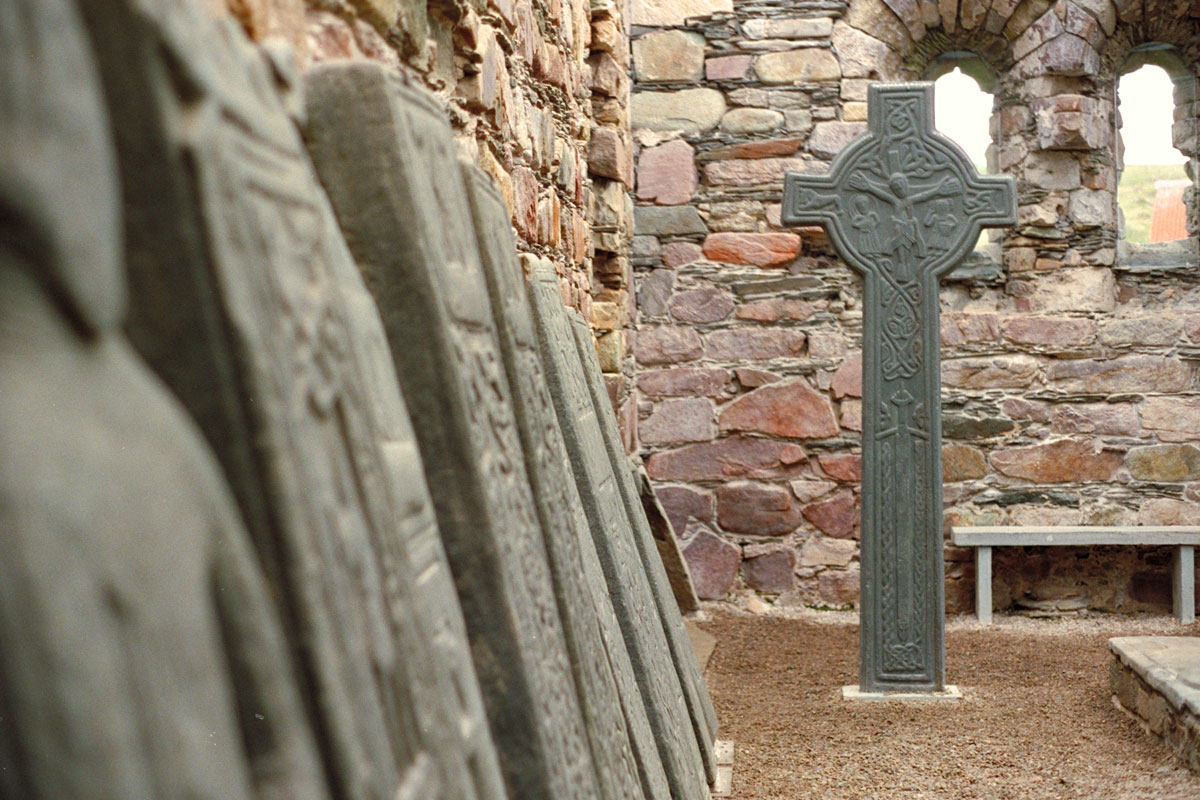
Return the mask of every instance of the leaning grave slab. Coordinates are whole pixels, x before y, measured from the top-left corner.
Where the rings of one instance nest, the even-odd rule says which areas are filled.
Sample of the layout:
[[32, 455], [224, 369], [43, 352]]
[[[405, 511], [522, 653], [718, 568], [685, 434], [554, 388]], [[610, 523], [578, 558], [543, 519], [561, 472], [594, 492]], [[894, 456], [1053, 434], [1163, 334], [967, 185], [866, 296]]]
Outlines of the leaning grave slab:
[[534, 262], [529, 277], [529, 298], [548, 381], [566, 443], [575, 480], [650, 719], [673, 796], [678, 799], [707, 796], [706, 775], [701, 751], [712, 746], [695, 738], [687, 706], [648, 576], [633, 540], [634, 532], [621, 498], [614, 467], [604, 443], [601, 425], [575, 344], [571, 322], [561, 296], [558, 278], [551, 263]]
[[933, 129], [933, 83], [870, 85], [867, 134], [852, 142], [835, 158], [828, 177], [787, 172], [781, 217], [785, 225], [821, 224], [839, 255], [864, 278], [862, 547], [860, 682], [854, 695], [895, 692], [940, 693], [944, 687], [944, 613], [938, 279], [954, 268], [972, 247], [984, 226], [1012, 225], [1017, 221], [1014, 187], [1011, 177], [979, 177], [961, 149]]
[[254, 542], [283, 606], [307, 694], [333, 796], [379, 800], [405, 796], [488, 797], [485, 760], [490, 743], [460, 726], [472, 709], [460, 703], [453, 681], [474, 680], [453, 662], [439, 665], [429, 630], [415, 622], [424, 600], [415, 594], [417, 574], [399, 533], [408, 524], [381, 451], [371, 381], [361, 370], [373, 347], [357, 338], [363, 326], [343, 297], [344, 281], [356, 279], [355, 267], [280, 93], [280, 73], [230, 20], [215, 21], [192, 0], [79, 0], [101, 63], [124, 182], [134, 314], [129, 327], [135, 342], [197, 419], [228, 474]]
[[4, 710], [0, 749], [0, 797], [96, 799], [183, 797], [199, 800], [247, 800], [270, 797], [322, 800], [329, 797], [279, 616], [217, 460], [194, 421], [135, 351], [122, 330], [128, 301], [118, 166], [95, 58], [73, 0], [0, 0], [0, 204], [7, 213], [0, 261], [0, 689]]
[[716, 740], [717, 719], [664, 567], [653, 538], [636, 483], [636, 468], [625, 452], [604, 383], [591, 328], [581, 315], [574, 315], [572, 320], [577, 352], [584, 368], [584, 375], [600, 425], [605, 448], [613, 465], [619, 492], [632, 528], [635, 547], [647, 576], [684, 694], [710, 783], [716, 779], [716, 763], [712, 748]]
[[568, 454], [543, 370], [507, 207], [485, 173], [473, 167], [463, 166], [486, 283], [490, 295], [530, 479], [547, 546], [556, 594], [564, 621], [581, 704], [599, 780], [606, 797], [629, 798], [642, 795], [648, 798], [670, 798], [670, 791], [604, 577], [570, 467]]
[[359, 63], [317, 70], [307, 132], [314, 157], [355, 256], [377, 300], [412, 417], [438, 521], [463, 608], [475, 663], [510, 798], [593, 798], [601, 796], [587, 740], [513, 410], [471, 222], [471, 213], [449, 126], [437, 102], [427, 93], [401, 84], [400, 77], [377, 64]]
[[700, 610], [699, 599], [696, 594], [689, 568], [680, 548], [677, 536], [666, 511], [655, 493], [649, 476], [643, 464], [639, 462], [636, 468], [636, 482], [642, 505], [671, 588], [678, 607], [681, 613], [692, 613]]

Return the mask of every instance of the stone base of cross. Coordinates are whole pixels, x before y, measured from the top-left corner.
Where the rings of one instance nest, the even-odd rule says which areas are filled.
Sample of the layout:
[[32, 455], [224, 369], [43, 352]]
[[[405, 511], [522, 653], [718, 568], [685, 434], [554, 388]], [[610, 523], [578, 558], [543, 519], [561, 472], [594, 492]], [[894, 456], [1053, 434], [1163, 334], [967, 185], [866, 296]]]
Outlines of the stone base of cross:
[[933, 129], [932, 83], [873, 85], [869, 89], [868, 132], [848, 145], [835, 159], [828, 176], [787, 173], [781, 219], [788, 225], [821, 224], [839, 255], [864, 277], [862, 550], [859, 693], [944, 693], [944, 613], [938, 295], [938, 281], [971, 250], [983, 227], [1014, 225], [1017, 219], [1013, 179], [979, 175], [961, 149]]

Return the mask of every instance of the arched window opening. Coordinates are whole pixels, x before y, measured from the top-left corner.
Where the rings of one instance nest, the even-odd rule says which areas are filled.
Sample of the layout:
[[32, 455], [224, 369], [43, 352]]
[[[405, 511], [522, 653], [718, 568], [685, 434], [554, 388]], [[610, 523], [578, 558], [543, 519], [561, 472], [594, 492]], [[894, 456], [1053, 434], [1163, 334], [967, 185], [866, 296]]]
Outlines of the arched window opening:
[[[977, 56], [969, 53], [948, 53], [936, 60], [927, 71], [927, 77], [934, 78], [934, 127], [961, 147], [980, 173], [992, 172], [995, 164], [993, 142], [990, 125], [995, 98], [983, 88], [992, 84], [987, 68]], [[984, 249], [992, 234], [984, 230], [975, 246], [976, 251]]]
[[1186, 169], [1188, 158], [1175, 147], [1172, 137], [1174, 118], [1173, 81], [1166, 70], [1153, 64], [1144, 64], [1122, 75], [1117, 86], [1118, 116], [1118, 168], [1120, 172], [1117, 197], [1119, 212], [1118, 232], [1130, 244], [1153, 244], [1180, 240], [1189, 237], [1184, 194], [1193, 184]]
[[987, 150], [992, 144], [989, 125], [993, 104], [993, 97], [982, 90], [978, 82], [956, 66], [935, 81], [935, 126], [938, 131], [954, 141], [963, 149], [979, 171], [987, 172]]

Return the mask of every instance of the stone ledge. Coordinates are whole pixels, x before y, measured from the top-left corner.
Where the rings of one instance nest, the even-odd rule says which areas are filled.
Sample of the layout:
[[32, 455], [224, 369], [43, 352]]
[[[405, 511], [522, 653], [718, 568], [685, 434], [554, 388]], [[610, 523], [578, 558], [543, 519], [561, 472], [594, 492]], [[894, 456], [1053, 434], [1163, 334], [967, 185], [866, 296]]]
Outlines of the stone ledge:
[[1113, 270], [1130, 273], [1163, 272], [1186, 270], [1194, 270], [1200, 257], [1200, 244], [1195, 236], [1178, 241], [1147, 244], [1134, 243], [1121, 240], [1117, 248], [1117, 262]]
[[1113, 657], [1110, 666], [1110, 684], [1115, 704], [1137, 719], [1147, 731], [1161, 738], [1190, 769], [1200, 772], [1200, 637], [1145, 636], [1141, 637], [1120, 637], [1108, 640]]
[[918, 702], [941, 701], [954, 701], [961, 700], [963, 696], [961, 690], [956, 685], [945, 685], [942, 692], [920, 692], [916, 691], [908, 692], [869, 692], [861, 690], [859, 685], [848, 685], [842, 687], [842, 699], [848, 701], [865, 701], [869, 702], [892, 701], [913, 701]]

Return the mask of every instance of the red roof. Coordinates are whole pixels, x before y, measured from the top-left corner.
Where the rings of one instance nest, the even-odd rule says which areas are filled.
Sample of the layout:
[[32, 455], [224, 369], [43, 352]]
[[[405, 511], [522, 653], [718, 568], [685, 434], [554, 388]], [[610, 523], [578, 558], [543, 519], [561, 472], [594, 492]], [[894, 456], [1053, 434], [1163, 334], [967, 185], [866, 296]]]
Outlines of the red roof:
[[1191, 185], [1191, 181], [1187, 179], [1161, 180], [1155, 182], [1155, 196], [1149, 235], [1149, 243], [1166, 242], [1187, 238], [1186, 213], [1182, 199], [1184, 190]]

